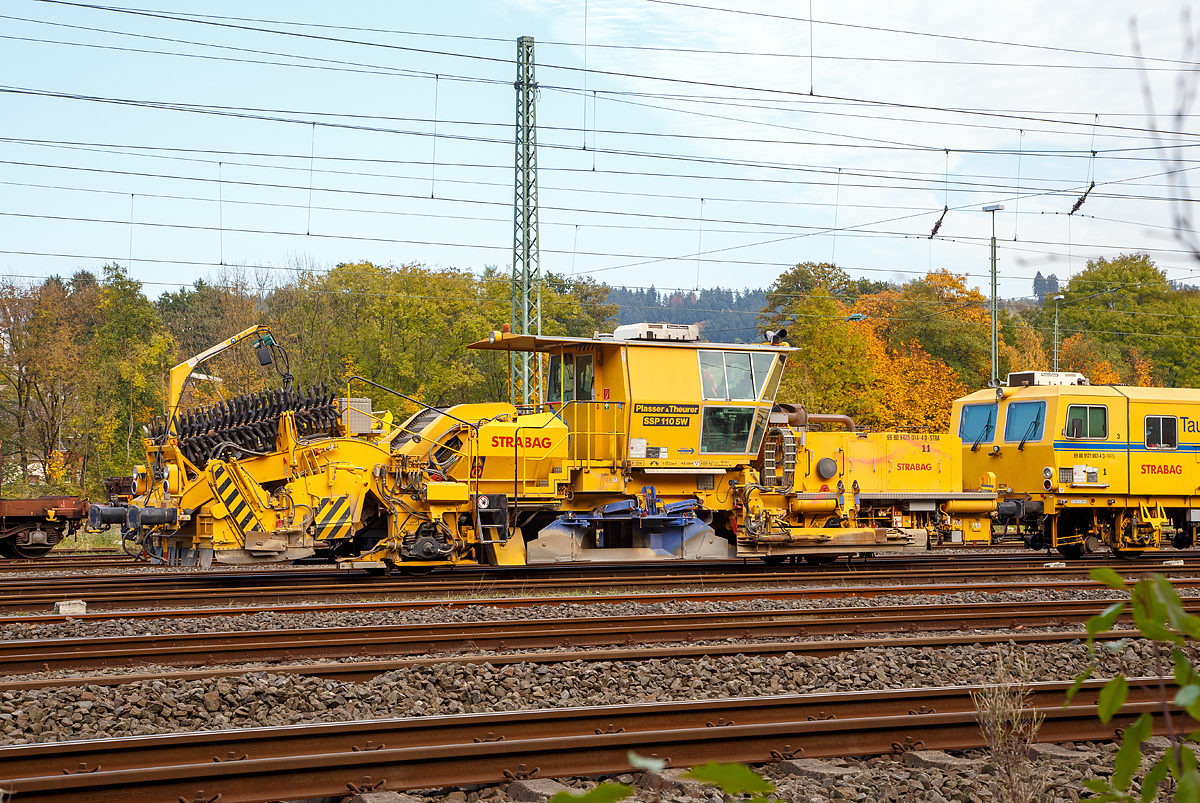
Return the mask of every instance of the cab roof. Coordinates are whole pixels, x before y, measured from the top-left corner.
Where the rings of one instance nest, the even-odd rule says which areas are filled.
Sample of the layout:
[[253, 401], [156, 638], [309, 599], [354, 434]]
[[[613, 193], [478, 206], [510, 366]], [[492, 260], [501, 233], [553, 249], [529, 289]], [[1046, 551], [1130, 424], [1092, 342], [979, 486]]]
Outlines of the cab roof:
[[469, 349], [511, 351], [548, 352], [559, 348], [582, 345], [626, 346], [683, 349], [731, 349], [777, 353], [789, 353], [799, 350], [785, 343], [775, 347], [766, 343], [758, 344], [657, 340], [619, 339], [609, 336], [587, 338], [573, 337], [556, 337], [537, 335], [521, 335], [498, 332], [493, 332], [490, 338], [467, 345]]
[[[1157, 401], [1162, 402], [1185, 401], [1200, 401], [1200, 390], [1192, 388], [1170, 388], [1117, 385], [1043, 385], [1041, 386], [1002, 387], [1005, 401], [1062, 397], [1090, 399], [1127, 398], [1134, 401]], [[958, 399], [963, 403], [980, 403], [997, 401], [996, 389], [984, 389]]]

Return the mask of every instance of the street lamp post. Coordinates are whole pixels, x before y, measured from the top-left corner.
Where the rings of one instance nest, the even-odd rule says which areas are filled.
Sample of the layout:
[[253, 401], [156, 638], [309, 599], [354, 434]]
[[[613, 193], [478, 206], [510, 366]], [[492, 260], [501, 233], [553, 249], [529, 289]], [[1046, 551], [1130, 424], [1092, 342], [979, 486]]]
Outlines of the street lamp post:
[[[1062, 294], [1054, 296], [1055, 306], [1054, 342], [1053, 369], [1056, 373], [1059, 369], [1059, 354], [1060, 340], [1059, 317], [1059, 304], [1066, 297]], [[1117, 288], [1112, 288], [1086, 296], [1075, 298], [1065, 302], [1068, 304], [1090, 299], [1115, 292]]]
[[999, 387], [998, 370], [998, 310], [997, 287], [997, 250], [995, 230], [995, 212], [1005, 209], [1002, 204], [994, 204], [983, 207], [983, 211], [991, 213], [992, 221], [991, 252], [991, 373], [990, 387]]
[[1059, 317], [1059, 302], [1063, 300], [1064, 296], [1060, 294], [1053, 297], [1055, 304], [1054, 333], [1053, 336], [1053, 372], [1059, 372], [1059, 350], [1060, 340]]

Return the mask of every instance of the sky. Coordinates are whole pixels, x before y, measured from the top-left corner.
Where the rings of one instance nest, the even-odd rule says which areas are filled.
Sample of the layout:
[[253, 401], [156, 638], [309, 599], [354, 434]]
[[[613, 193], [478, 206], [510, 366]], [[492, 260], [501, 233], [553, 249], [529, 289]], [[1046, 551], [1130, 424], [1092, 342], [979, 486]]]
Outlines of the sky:
[[1200, 123], [1179, 94], [1196, 76], [1181, 5], [1165, 2], [829, 2], [610, 0], [456, 2], [150, 2], [112, 7], [46, 0], [0, 0], [0, 274], [20, 283], [121, 263], [152, 298], [202, 279], [218, 283], [241, 270], [275, 281], [357, 260], [478, 271], [512, 266], [516, 38], [535, 39], [541, 269], [627, 287], [762, 289], [799, 261], [835, 262], [852, 276], [901, 282], [947, 268], [987, 292], [991, 234], [997, 237], [999, 296], [1027, 297], [1037, 271], [1066, 280], [1095, 258], [1147, 252], [1172, 280], [1200, 281], [1186, 220], [1180, 223]]

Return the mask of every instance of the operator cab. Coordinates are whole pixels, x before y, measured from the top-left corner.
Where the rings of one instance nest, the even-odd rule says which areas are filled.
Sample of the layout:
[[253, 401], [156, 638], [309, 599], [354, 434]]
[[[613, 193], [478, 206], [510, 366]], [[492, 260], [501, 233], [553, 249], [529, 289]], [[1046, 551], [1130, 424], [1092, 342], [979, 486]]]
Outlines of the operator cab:
[[[643, 323], [620, 326], [611, 335], [598, 333], [592, 338], [547, 337], [495, 332], [487, 340], [472, 344], [471, 348], [544, 354], [545, 399], [533, 409], [552, 411], [566, 422], [572, 431], [571, 459], [618, 464], [625, 460], [629, 468], [721, 470], [745, 463], [759, 451], [788, 353], [795, 350], [784, 344], [726, 344], [701, 342], [698, 325]], [[538, 370], [531, 360], [530, 372]]]

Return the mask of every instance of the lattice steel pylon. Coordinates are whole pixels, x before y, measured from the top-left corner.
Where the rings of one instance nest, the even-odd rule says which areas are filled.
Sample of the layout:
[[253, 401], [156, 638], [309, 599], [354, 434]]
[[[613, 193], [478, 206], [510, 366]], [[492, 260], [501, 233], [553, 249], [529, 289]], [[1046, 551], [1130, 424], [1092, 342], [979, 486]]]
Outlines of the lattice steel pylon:
[[[515, 215], [512, 275], [512, 331], [517, 334], [540, 334], [541, 318], [541, 280], [538, 223], [536, 141], [536, 101], [537, 89], [534, 66], [534, 38], [521, 36], [517, 41], [517, 78], [515, 85], [517, 101], [515, 135]], [[542, 394], [542, 364], [540, 356], [526, 351], [510, 355], [510, 403], [525, 405], [540, 403]]]

